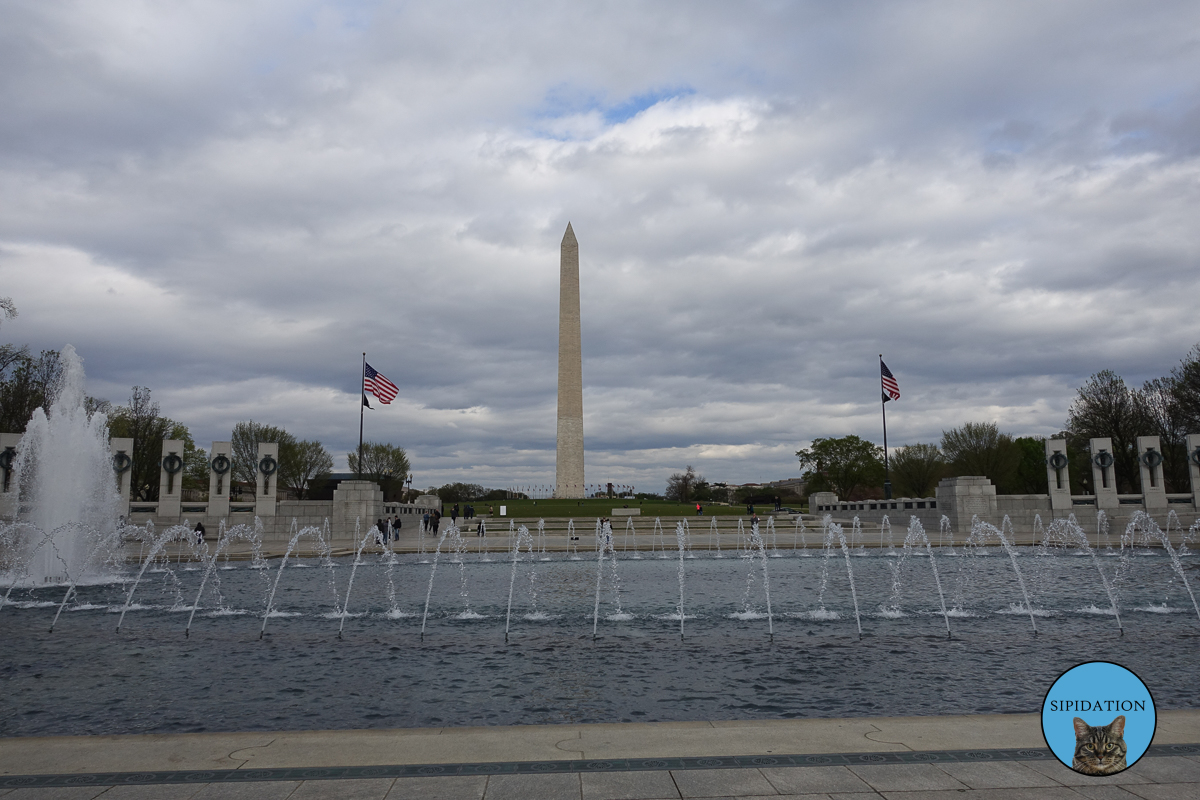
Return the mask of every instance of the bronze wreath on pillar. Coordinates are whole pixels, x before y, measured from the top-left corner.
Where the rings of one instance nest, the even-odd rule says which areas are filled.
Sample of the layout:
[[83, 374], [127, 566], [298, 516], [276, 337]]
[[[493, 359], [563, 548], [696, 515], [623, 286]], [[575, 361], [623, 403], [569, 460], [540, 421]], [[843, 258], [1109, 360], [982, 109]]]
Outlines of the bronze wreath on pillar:
[[112, 458], [114, 472], [119, 475], [129, 470], [132, 465], [132, 458], [123, 451], [118, 451]]
[[1068, 459], [1062, 452], [1056, 452], [1048, 458], [1048, 462], [1051, 467], [1057, 470], [1065, 469], [1068, 465]]
[[264, 475], [263, 488], [263, 492], [264, 496], [269, 495], [270, 476], [274, 474], [278, 468], [278, 462], [272, 456], [268, 455], [261, 459], [258, 466], [260, 471]]
[[1160, 453], [1153, 449], [1148, 449], [1142, 456], [1142, 461], [1148, 468], [1153, 469], [1161, 465], [1163, 461], [1163, 457]]

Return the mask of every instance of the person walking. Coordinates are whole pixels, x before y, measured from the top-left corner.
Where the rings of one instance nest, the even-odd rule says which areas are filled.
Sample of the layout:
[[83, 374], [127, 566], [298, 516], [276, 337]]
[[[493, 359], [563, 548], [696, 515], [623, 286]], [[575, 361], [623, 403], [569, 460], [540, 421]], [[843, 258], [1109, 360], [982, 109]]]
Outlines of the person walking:
[[201, 522], [197, 522], [194, 530], [196, 537], [197, 544], [204, 543], [205, 541], [205, 528]]
[[429, 532], [430, 523], [431, 517], [430, 513], [426, 511], [423, 516], [422, 521], [422, 533], [423, 535]]
[[456, 524], [457, 518], [459, 514], [459, 506], [457, 503], [452, 506], [451, 512], [452, 524]]
[[699, 516], [703, 514], [702, 506], [701, 503], [697, 502], [696, 507], [696, 512], [697, 516]]
[[438, 536], [440, 526], [441, 512], [434, 508], [431, 515], [432, 534], [436, 537]]

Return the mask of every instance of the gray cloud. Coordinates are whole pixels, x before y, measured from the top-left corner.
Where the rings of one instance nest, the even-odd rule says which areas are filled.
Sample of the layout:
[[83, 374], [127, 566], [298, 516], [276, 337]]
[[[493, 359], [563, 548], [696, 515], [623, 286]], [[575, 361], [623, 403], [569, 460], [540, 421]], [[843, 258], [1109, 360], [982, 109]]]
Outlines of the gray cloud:
[[929, 441], [967, 419], [995, 419], [1018, 434], [1058, 431], [1075, 390], [1091, 372], [1112, 367], [1134, 382], [1165, 373], [1200, 336], [1191, 304], [1198, 291], [1198, 11], [1189, 3], [1128, 4], [647, 4], [622, 15], [603, 5], [449, 3], [441, 6], [201, 3], [162, 8], [130, 2], [94, 5], [8, 4], [0, 40], [0, 278], [22, 312], [4, 334], [46, 348], [73, 342], [85, 357], [92, 392], [121, 401], [134, 383], [152, 386], [166, 413], [188, 423], [200, 442], [225, 437], [232, 423], [252, 416], [325, 441], [339, 456], [353, 444], [360, 352], [403, 387], [396, 405], [370, 413], [368, 435], [409, 446], [420, 483], [467, 479], [494, 486], [552, 480], [558, 241], [569, 219], [581, 240], [588, 478], [656, 487], [687, 462], [714, 479], [740, 482], [796, 474], [794, 451], [815, 436], [852, 433], [878, 439], [876, 354], [884, 352], [906, 395], [888, 414], [892, 441]]

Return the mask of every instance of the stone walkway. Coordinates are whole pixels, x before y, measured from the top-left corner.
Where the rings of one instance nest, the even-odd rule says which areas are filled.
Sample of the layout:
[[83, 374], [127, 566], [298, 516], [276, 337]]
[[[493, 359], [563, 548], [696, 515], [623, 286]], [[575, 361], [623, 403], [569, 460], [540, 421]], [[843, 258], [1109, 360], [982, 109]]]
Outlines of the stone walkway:
[[1003, 800], [1089, 798], [1093, 800], [1196, 800], [1200, 795], [1200, 756], [1146, 756], [1130, 770], [1110, 778], [1091, 778], [1074, 773], [1055, 762], [1004, 761], [976, 763], [854, 765], [680, 770], [381, 778], [353, 778], [294, 781], [241, 781], [235, 784], [212, 783], [72, 786], [0, 789], [0, 798], [7, 800], [134, 800], [325, 800], [396, 800], [400, 798], [427, 798], [431, 800], [531, 800], [569, 798], [580, 800], [652, 800], [664, 798], [803, 797], [812, 799], [853, 800], [882, 797], [892, 800], [957, 800], [964, 798]]
[[382, 800], [399, 798], [637, 800], [734, 797], [885, 798], [889, 800], [1071, 798], [1098, 800], [1195, 800], [1200, 797], [1200, 711], [1162, 711], [1152, 750], [1130, 769], [1113, 777], [1095, 778], [1077, 774], [1048, 757], [1036, 715], [549, 726], [375, 731], [327, 731], [0, 739], [0, 798], [7, 800], [148, 798], [210, 800], [244, 798]]

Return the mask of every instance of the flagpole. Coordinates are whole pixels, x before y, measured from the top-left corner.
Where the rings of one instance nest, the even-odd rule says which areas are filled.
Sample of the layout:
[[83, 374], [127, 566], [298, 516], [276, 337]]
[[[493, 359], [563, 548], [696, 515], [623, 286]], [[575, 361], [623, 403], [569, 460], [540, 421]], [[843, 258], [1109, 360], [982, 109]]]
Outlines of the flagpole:
[[365, 351], [363, 351], [362, 368], [359, 385], [360, 391], [360, 437], [358, 450], [357, 477], [361, 477], [362, 473], [363, 439], [363, 424], [365, 400]]
[[889, 460], [888, 453], [886, 427], [886, 405], [887, 395], [883, 388], [882, 377], [883, 362], [882, 361], [882, 354], [879, 354], [880, 366], [881, 392], [881, 407], [883, 426], [885, 465], [884, 499], [889, 500], [892, 498], [892, 487], [890, 481]]

